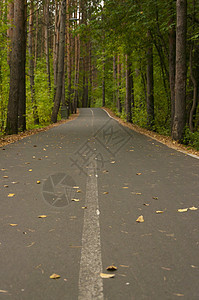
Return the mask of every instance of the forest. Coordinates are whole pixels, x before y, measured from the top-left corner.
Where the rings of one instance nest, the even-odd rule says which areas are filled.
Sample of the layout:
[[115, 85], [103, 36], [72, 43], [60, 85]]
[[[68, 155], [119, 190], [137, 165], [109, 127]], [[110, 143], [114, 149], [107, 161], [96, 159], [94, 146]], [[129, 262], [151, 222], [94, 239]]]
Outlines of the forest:
[[0, 135], [13, 134], [23, 131], [48, 125], [68, 116], [82, 107], [109, 107], [119, 116], [129, 122], [161, 134], [170, 136], [174, 139], [199, 150], [199, 2], [195, 0], [167, 0], [121, 0], [115, 1], [107, 0], [103, 1], [75, 0], [1, 0], [0, 6]]

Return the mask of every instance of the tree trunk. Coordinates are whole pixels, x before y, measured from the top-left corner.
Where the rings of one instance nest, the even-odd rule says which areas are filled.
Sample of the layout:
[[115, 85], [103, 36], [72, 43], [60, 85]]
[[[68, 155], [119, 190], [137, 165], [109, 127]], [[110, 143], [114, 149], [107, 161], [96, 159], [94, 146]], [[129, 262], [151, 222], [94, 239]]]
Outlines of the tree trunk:
[[44, 34], [45, 48], [46, 66], [47, 74], [48, 78], [48, 82], [49, 92], [51, 89], [51, 82], [50, 65], [49, 48], [49, 35], [48, 31], [49, 29], [49, 0], [45, 0], [44, 5], [44, 20], [45, 24], [44, 29]]
[[55, 90], [56, 92], [57, 78], [57, 71], [58, 61], [59, 43], [59, 32], [60, 20], [60, 16], [58, 8], [58, 3], [56, 0], [55, 7], [55, 27], [54, 32], [53, 49], [53, 60], [54, 78], [54, 84]]
[[60, 33], [59, 48], [58, 67], [57, 86], [55, 96], [54, 105], [52, 113], [51, 120], [53, 123], [57, 122], [57, 117], [59, 110], [62, 96], [63, 86], [64, 63], [65, 41], [65, 33], [66, 13], [66, 0], [62, 0], [60, 9], [61, 9], [60, 28]]
[[70, 0], [66, 0], [67, 4], [67, 20], [66, 31], [66, 35], [67, 43], [66, 41], [67, 47], [67, 78], [68, 86], [67, 101], [68, 105], [70, 108], [71, 111], [71, 45], [70, 28], [70, 9], [69, 11], [70, 5]]
[[186, 122], [186, 42], [187, 20], [187, 0], [177, 0], [176, 4], [177, 16], [176, 40], [176, 69], [175, 92], [175, 113], [173, 125], [172, 134], [173, 139], [177, 140], [182, 141]]
[[105, 70], [106, 72], [105, 67], [105, 52], [103, 49], [103, 73], [102, 77], [103, 75], [102, 82], [102, 105], [104, 108], [106, 104], [105, 101]]
[[117, 104], [116, 103], [117, 93], [117, 70], [116, 61], [116, 57], [117, 56], [113, 55], [113, 105]]
[[33, 47], [33, 43], [34, 35], [33, 37], [34, 23], [34, 17], [33, 19], [34, 13], [34, 4], [33, 0], [31, 0], [30, 4], [30, 8], [29, 25], [29, 65], [30, 84], [31, 94], [31, 100], [33, 108], [33, 112], [34, 124], [39, 124], [39, 119], [38, 115], [36, 102], [35, 95], [35, 89], [34, 70], [34, 62]]
[[147, 56], [147, 125], [151, 130], [154, 124], [154, 87], [153, 68], [153, 46], [152, 44], [150, 32], [148, 30], [148, 35], [147, 33], [149, 44]]
[[12, 1], [8, 3], [8, 16], [7, 14], [8, 23], [10, 26], [7, 31], [8, 41], [8, 58], [7, 58], [9, 66], [10, 66], [11, 53], [12, 49], [11, 48], [11, 44], [13, 36], [13, 28], [14, 12], [14, 2]]
[[169, 16], [170, 14], [169, 27], [169, 76], [170, 88], [171, 108], [171, 130], [172, 130], [175, 112], [175, 73], [176, 53], [176, 33], [175, 26], [173, 25], [175, 21], [174, 18], [174, 12], [173, 3], [176, 1], [171, 0], [170, 5]]
[[25, 87], [24, 81], [25, 77], [23, 72], [25, 60], [24, 54], [25, 55], [24, 43], [25, 29], [25, 0], [14, 0], [14, 25], [13, 30], [12, 51], [10, 63], [10, 88], [8, 106], [7, 118], [6, 133], [9, 134], [13, 134], [18, 133], [18, 119], [19, 99], [24, 102], [24, 99], [20, 99], [20, 96], [24, 97], [24, 91], [21, 89]]
[[132, 112], [131, 107], [132, 103], [131, 102], [132, 98], [131, 93], [132, 95], [131, 84], [131, 64], [129, 59], [129, 55], [126, 55], [126, 121], [128, 122], [132, 122]]
[[122, 111], [121, 102], [120, 94], [121, 80], [121, 68], [120, 57], [118, 54], [117, 63], [117, 108], [119, 113], [123, 112]]

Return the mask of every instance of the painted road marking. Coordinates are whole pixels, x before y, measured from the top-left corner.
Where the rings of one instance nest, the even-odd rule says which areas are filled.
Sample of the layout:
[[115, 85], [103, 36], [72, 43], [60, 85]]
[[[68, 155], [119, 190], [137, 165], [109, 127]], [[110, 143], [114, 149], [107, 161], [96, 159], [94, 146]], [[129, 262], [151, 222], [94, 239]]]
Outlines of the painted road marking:
[[90, 299], [102, 300], [104, 299], [103, 292], [103, 282], [100, 276], [102, 269], [101, 245], [100, 236], [99, 213], [98, 196], [97, 175], [96, 177], [97, 164], [93, 159], [89, 165], [86, 189], [86, 200], [85, 205], [87, 208], [84, 212], [84, 220], [82, 240], [82, 245], [80, 265], [79, 282], [79, 293], [78, 300], [92, 300]]

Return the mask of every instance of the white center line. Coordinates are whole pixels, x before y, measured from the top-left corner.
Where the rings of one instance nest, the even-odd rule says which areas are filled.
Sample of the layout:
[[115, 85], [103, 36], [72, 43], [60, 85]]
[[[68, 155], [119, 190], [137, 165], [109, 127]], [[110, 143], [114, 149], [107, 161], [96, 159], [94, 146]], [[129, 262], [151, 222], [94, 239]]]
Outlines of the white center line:
[[85, 206], [88, 208], [84, 210], [84, 220], [82, 240], [82, 245], [80, 266], [79, 283], [79, 293], [78, 300], [90, 300], [95, 299], [104, 300], [103, 289], [103, 282], [100, 276], [102, 269], [101, 247], [100, 236], [99, 213], [98, 196], [98, 192], [96, 168], [96, 161], [93, 159], [89, 165], [88, 172], [89, 175], [87, 179], [86, 192], [86, 201]]

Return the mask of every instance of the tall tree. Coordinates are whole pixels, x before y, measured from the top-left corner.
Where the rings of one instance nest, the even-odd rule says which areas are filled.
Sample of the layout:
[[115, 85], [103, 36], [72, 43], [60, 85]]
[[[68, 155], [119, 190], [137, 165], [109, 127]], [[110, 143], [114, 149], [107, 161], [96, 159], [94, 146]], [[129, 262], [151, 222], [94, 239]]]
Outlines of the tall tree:
[[148, 118], [147, 123], [149, 128], [153, 128], [152, 127], [154, 123], [154, 86], [153, 67], [153, 44], [152, 44], [150, 31], [149, 30], [147, 34], [148, 38], [148, 43], [149, 43], [147, 55], [147, 120]]
[[[10, 62], [10, 88], [8, 105], [7, 120], [6, 130], [7, 134], [13, 134], [18, 132], [18, 120], [19, 100], [24, 102], [25, 91], [23, 90], [25, 87], [25, 77], [23, 72], [25, 64], [25, 51], [24, 47], [25, 25], [25, 0], [14, 0], [14, 24], [13, 29], [12, 50]], [[19, 99], [21, 95], [22, 99]]]
[[175, 113], [172, 131], [172, 137], [176, 140], [182, 141], [186, 122], [186, 44], [187, 22], [187, 0], [177, 0], [176, 3], [177, 20], [176, 37], [176, 69], [175, 92]]
[[66, 0], [61, 0], [60, 11], [61, 9], [60, 26], [60, 30], [59, 47], [58, 66], [57, 84], [54, 102], [54, 105], [52, 113], [51, 120], [53, 123], [57, 122], [57, 117], [59, 110], [62, 97], [63, 87], [63, 81], [64, 67], [64, 63], [65, 43], [65, 34], [66, 14]]

